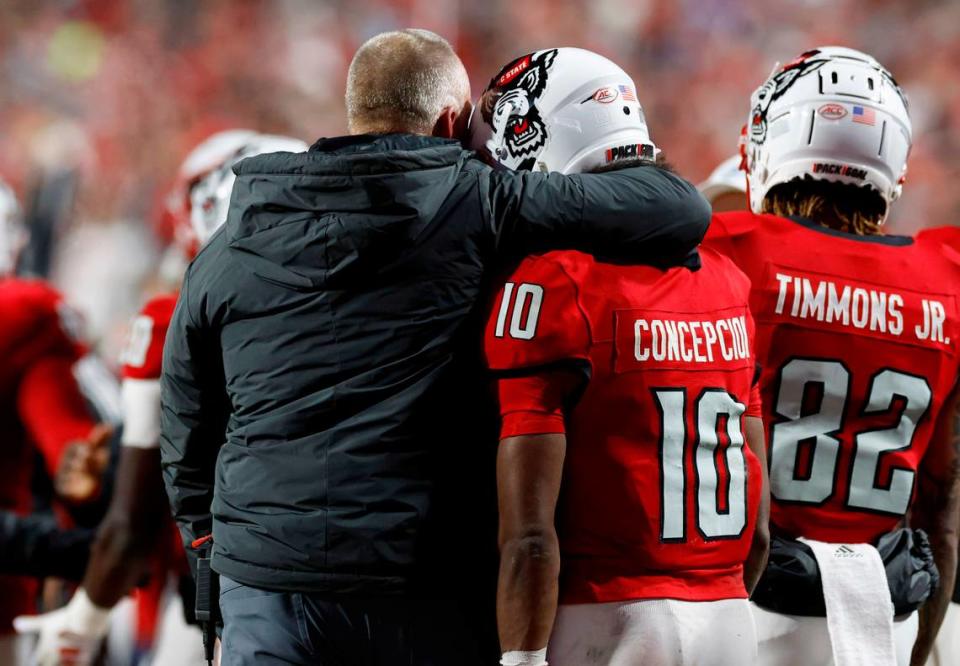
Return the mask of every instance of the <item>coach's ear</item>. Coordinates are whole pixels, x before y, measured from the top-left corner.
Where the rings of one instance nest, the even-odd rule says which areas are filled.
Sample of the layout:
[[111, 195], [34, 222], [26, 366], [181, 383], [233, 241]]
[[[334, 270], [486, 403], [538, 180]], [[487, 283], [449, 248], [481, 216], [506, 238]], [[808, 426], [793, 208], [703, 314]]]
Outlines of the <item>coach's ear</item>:
[[472, 102], [468, 99], [460, 109], [450, 106], [443, 109], [433, 129], [432, 135], [436, 137], [445, 138], [451, 138], [463, 141], [465, 138], [470, 118], [473, 108]]

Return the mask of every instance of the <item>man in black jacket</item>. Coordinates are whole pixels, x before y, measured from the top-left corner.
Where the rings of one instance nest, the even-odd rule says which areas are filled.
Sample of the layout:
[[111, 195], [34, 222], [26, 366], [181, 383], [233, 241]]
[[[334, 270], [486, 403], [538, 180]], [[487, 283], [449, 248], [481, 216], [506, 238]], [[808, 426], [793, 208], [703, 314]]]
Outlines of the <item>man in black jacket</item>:
[[[408, 30], [376, 36], [360, 48], [350, 67], [346, 94], [351, 136], [318, 141], [307, 153], [265, 155], [240, 162], [227, 222], [200, 253], [187, 273], [165, 347], [162, 386], [162, 454], [166, 487], [186, 544], [213, 533], [213, 569], [220, 574], [224, 665], [281, 663], [462, 665], [480, 663], [474, 638], [494, 622], [496, 411], [491, 412], [479, 359], [479, 327], [485, 283], [509, 258], [546, 248], [576, 248], [627, 261], [681, 262], [705, 234], [710, 208], [689, 183], [653, 166], [576, 176], [492, 170], [454, 140], [471, 110], [466, 72], [449, 45], [431, 32]], [[483, 621], [464, 622], [463, 608]]]

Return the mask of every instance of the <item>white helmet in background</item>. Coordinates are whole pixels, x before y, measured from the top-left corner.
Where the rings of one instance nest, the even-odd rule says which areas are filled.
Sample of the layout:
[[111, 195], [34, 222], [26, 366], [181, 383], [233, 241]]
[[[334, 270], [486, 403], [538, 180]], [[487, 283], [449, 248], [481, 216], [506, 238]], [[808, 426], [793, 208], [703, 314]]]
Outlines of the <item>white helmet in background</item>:
[[703, 183], [698, 184], [698, 190], [708, 201], [712, 201], [717, 197], [726, 194], [746, 194], [747, 190], [746, 183], [746, 175], [741, 167], [743, 159], [739, 154], [730, 157], [719, 164]]
[[193, 230], [191, 193], [194, 187], [238, 151], [258, 134], [252, 130], [240, 129], [232, 129], [215, 133], [202, 141], [191, 150], [181, 163], [170, 191], [166, 196], [163, 214], [174, 231], [175, 246], [181, 251], [187, 260], [192, 259], [198, 250], [200, 242]]
[[617, 160], [635, 158], [654, 161], [658, 152], [650, 137], [633, 80], [615, 63], [595, 53], [577, 48], [557, 48], [530, 53], [508, 64], [493, 78], [474, 109], [469, 128], [469, 146], [491, 163], [515, 170], [535, 170], [568, 173], [588, 172]]
[[281, 152], [299, 153], [308, 150], [308, 145], [300, 140], [283, 136], [251, 133], [241, 139], [226, 156], [222, 155], [190, 189], [189, 198], [190, 223], [194, 234], [202, 246], [226, 220], [231, 193], [236, 177], [231, 167], [243, 159], [264, 153]]
[[804, 177], [868, 187], [877, 192], [889, 206], [900, 195], [912, 138], [912, 127], [904, 94], [890, 73], [871, 56], [849, 48], [829, 46], [811, 50], [777, 70], [751, 97], [751, 112], [747, 128], [746, 162], [751, 209], [761, 213], [764, 197], [773, 186]]
[[17, 256], [27, 240], [27, 233], [23, 223], [21, 210], [15, 195], [11, 188], [0, 179], [0, 276], [13, 273], [16, 267]]

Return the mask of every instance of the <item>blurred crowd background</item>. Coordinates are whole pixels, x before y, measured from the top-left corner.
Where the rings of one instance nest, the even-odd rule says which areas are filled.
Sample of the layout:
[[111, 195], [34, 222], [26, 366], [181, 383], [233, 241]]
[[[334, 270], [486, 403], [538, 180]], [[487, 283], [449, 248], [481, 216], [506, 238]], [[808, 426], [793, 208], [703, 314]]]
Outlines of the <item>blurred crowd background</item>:
[[470, 71], [475, 97], [503, 64], [526, 51], [555, 46], [577, 46], [597, 51], [617, 61], [634, 76], [653, 136], [679, 171], [696, 183], [736, 149], [739, 129], [747, 117], [749, 95], [774, 66], [815, 45], [836, 44], [866, 50], [891, 69], [910, 97], [915, 139], [905, 192], [889, 223], [893, 233], [912, 233], [923, 227], [960, 222], [960, 4], [955, 0], [417, 0], [0, 0], [0, 176], [13, 185], [28, 211], [56, 206], [50, 276], [87, 317], [90, 331], [108, 358], [115, 358], [125, 320], [140, 306], [170, 235], [158, 212], [181, 158], [199, 140], [216, 130], [235, 126], [291, 135], [308, 141], [345, 132], [343, 89], [349, 59], [360, 42], [381, 31], [409, 26], [430, 28], [452, 41]]

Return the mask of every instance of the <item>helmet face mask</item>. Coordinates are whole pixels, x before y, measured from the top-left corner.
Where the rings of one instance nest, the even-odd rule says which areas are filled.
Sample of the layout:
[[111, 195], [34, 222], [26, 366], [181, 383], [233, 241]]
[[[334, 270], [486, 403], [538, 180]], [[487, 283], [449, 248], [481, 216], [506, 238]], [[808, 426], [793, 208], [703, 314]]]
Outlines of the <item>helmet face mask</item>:
[[228, 130], [213, 135], [194, 148], [184, 161], [178, 173], [178, 184], [168, 197], [167, 213], [173, 217], [175, 242], [188, 258], [192, 258], [199, 249], [225, 221], [235, 177], [233, 166], [243, 159], [264, 153], [284, 151], [291, 152], [304, 152], [309, 148], [305, 142], [284, 136], [259, 134], [249, 130]]
[[774, 186], [803, 178], [836, 182], [869, 188], [877, 192], [888, 206], [899, 196], [911, 143], [912, 130], [905, 96], [890, 73], [869, 55], [842, 47], [823, 47], [806, 52], [785, 66], [776, 68], [768, 80], [753, 93], [746, 134], [746, 161], [751, 209], [758, 214], [763, 211], [765, 196]]
[[205, 243], [226, 219], [229, 200], [235, 178], [231, 167], [237, 160], [233, 158], [228, 158], [218, 167], [198, 181], [193, 184], [189, 191], [189, 199], [190, 223], [191, 229], [199, 244]]
[[590, 171], [617, 160], [630, 159], [655, 160], [658, 151], [650, 139], [642, 109], [637, 99], [634, 83], [624, 71], [610, 60], [589, 51], [573, 48], [559, 48], [535, 52], [512, 61], [493, 77], [476, 105], [469, 124], [467, 143], [492, 165], [517, 170], [534, 170], [570, 173]]

